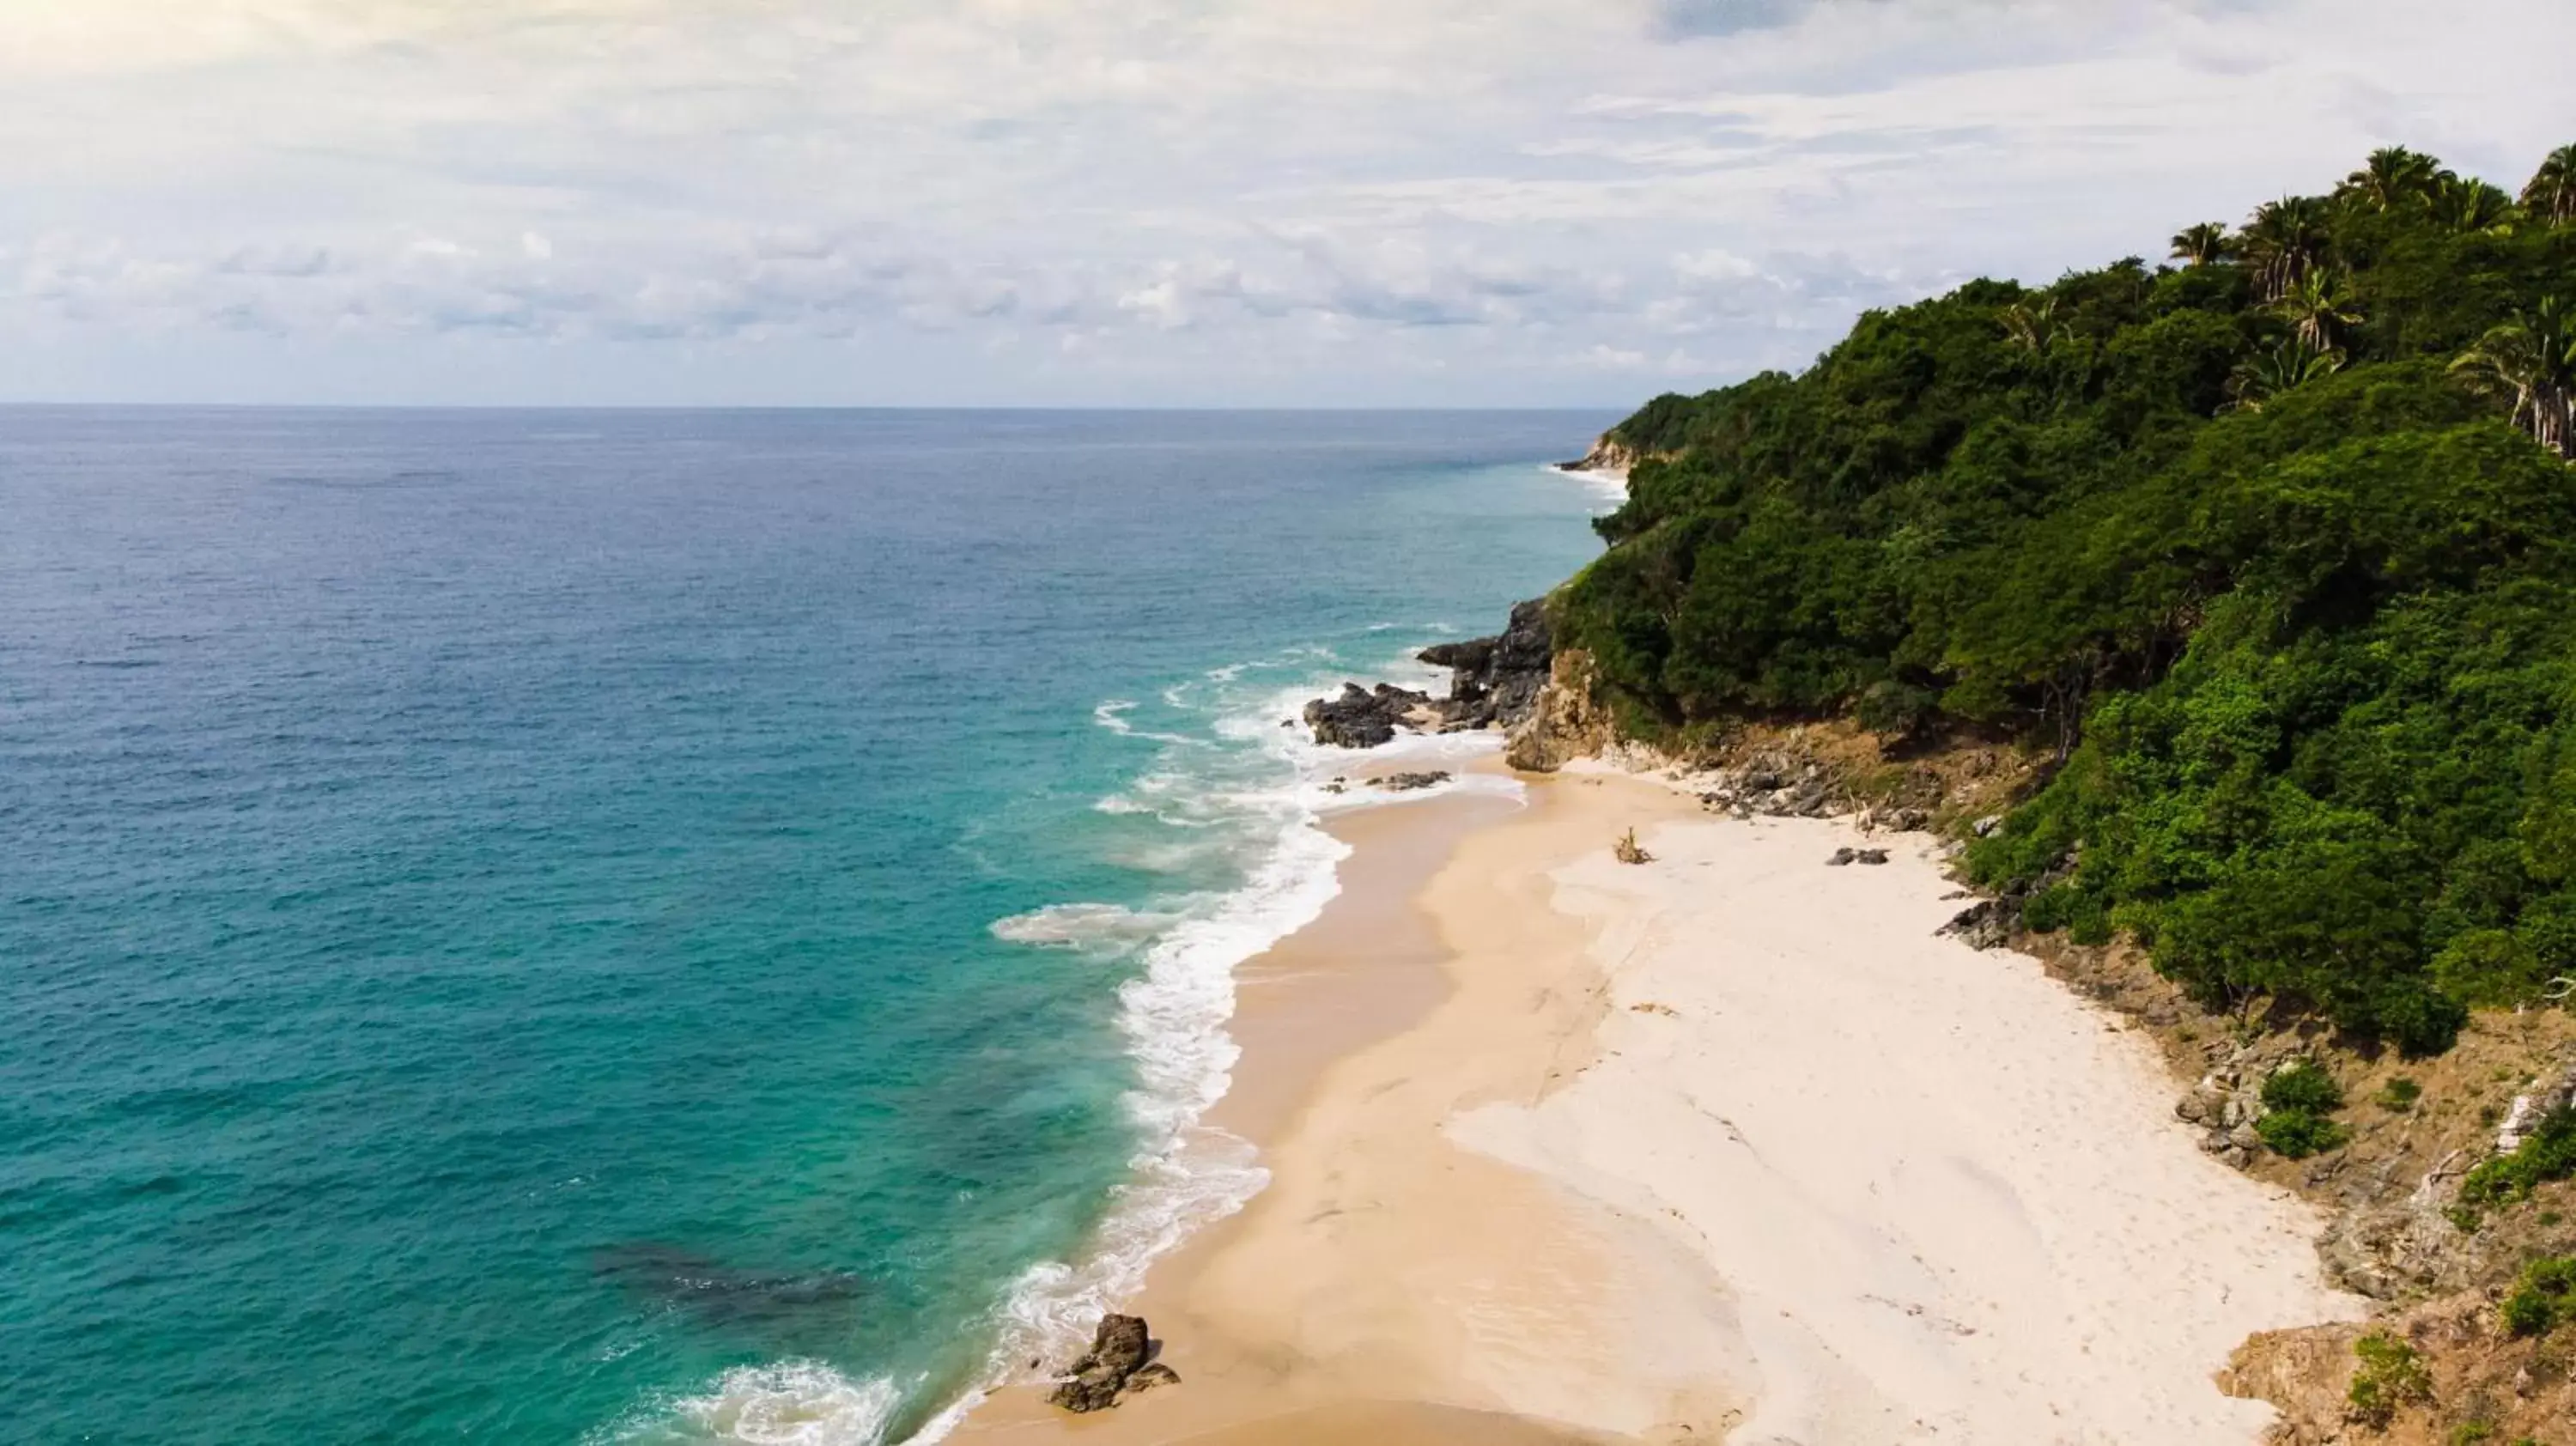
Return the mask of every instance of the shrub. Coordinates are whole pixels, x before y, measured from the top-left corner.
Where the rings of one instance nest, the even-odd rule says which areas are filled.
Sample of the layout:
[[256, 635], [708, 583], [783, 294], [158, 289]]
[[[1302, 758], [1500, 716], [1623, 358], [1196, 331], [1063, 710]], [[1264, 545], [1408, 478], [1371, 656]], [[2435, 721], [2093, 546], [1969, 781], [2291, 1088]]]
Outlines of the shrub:
[[2464, 1228], [2472, 1228], [2481, 1212], [2524, 1201], [2542, 1183], [2564, 1179], [2576, 1173], [2576, 1109], [2562, 1107], [2547, 1114], [2514, 1152], [2490, 1158], [2472, 1169], [2462, 1182], [2454, 1221], [2465, 1219]]
[[2270, 1110], [2297, 1110], [2322, 1115], [2341, 1109], [2345, 1101], [2341, 1090], [2329, 1071], [2311, 1059], [2300, 1059], [2274, 1071], [2260, 1087], [2260, 1100]]
[[1854, 709], [1855, 720], [1865, 729], [1886, 737], [1905, 738], [1917, 733], [1937, 716], [1939, 694], [1888, 679], [1873, 684], [1861, 695]]
[[2349, 1139], [2349, 1133], [2343, 1126], [2305, 1110], [2289, 1109], [2269, 1111], [2255, 1122], [2256, 1132], [2269, 1148], [2289, 1159], [2301, 1159], [2340, 1147]]
[[2431, 1401], [2432, 1392], [2431, 1374], [2411, 1345], [2380, 1330], [2360, 1336], [2353, 1348], [2360, 1362], [2346, 1395], [2354, 1417], [2376, 1428], [2386, 1428], [2401, 1405]]
[[2552, 1257], [2535, 1261], [2525, 1267], [2502, 1307], [2503, 1322], [2513, 1334], [2526, 1337], [2545, 1335], [2558, 1324], [2576, 1315], [2576, 1257]]
[[2327, 1117], [2345, 1104], [2342, 1091], [2329, 1072], [2315, 1061], [2301, 1058], [2277, 1070], [2264, 1081], [2259, 1094], [2266, 1111], [2256, 1122], [2255, 1129], [2268, 1147], [2287, 1158], [2300, 1159], [2339, 1147], [2350, 1137], [2347, 1130]]
[[2411, 1110], [2421, 1097], [2421, 1085], [2416, 1081], [2404, 1075], [2390, 1078], [2373, 1098], [2378, 1107], [2393, 1113], [2401, 1113]]

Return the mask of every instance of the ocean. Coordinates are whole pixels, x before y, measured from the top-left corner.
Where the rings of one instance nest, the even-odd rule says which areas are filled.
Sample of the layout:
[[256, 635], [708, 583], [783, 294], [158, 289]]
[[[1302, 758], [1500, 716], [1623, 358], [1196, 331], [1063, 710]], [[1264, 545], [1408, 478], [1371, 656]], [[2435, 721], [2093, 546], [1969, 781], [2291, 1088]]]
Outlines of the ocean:
[[1002, 1363], [1060, 1354], [1161, 1248], [1259, 1188], [1251, 1149], [1196, 1125], [1226, 1080], [1232, 967], [1323, 907], [1341, 849], [1315, 825], [1341, 768], [1281, 720], [1342, 678], [1422, 677], [1413, 648], [1484, 631], [1596, 555], [1597, 489], [1548, 469], [1616, 419], [1597, 414], [610, 413], [0, 409], [0, 1363], [5, 1441], [875, 1443], [935, 1435]]

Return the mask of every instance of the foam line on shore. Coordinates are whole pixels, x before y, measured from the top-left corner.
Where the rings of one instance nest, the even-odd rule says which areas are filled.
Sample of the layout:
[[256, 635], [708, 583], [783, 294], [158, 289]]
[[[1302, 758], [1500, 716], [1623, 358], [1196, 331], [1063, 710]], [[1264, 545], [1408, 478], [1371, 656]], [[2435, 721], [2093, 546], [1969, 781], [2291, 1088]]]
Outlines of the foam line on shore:
[[[942, 1410], [909, 1439], [912, 1446], [939, 1440], [996, 1386], [1030, 1378], [1028, 1362], [1060, 1363], [1084, 1347], [1099, 1316], [1137, 1294], [1153, 1261], [1208, 1225], [1239, 1210], [1269, 1182], [1251, 1143], [1202, 1122], [1229, 1089], [1239, 1051], [1229, 1031], [1238, 967], [1314, 921], [1340, 890], [1338, 869], [1350, 849], [1320, 825], [1330, 815], [1458, 792], [1518, 793], [1508, 778], [1464, 776], [1465, 765], [1499, 752], [1501, 740], [1489, 734], [1404, 735], [1376, 749], [1350, 750], [1317, 745], [1297, 719], [1306, 701], [1334, 690], [1351, 673], [1321, 671], [1337, 661], [1332, 649], [1308, 646], [1269, 660], [1226, 665], [1160, 691], [1162, 706], [1206, 717], [1204, 735], [1136, 725], [1132, 699], [1109, 699], [1094, 710], [1094, 722], [1113, 733], [1166, 745], [1129, 787], [1094, 803], [1101, 814], [1151, 818], [1172, 828], [1231, 831], [1249, 865], [1238, 888], [1139, 908], [1099, 903], [1059, 903], [994, 922], [993, 933], [1012, 942], [1136, 956], [1142, 968], [1121, 988], [1118, 1023], [1136, 1063], [1137, 1084], [1125, 1101], [1140, 1140], [1129, 1171], [1079, 1258], [1033, 1265], [1001, 1303], [989, 1383]], [[1368, 681], [1418, 688], [1436, 685], [1446, 672], [1417, 662], [1409, 649], [1359, 673]], [[1430, 788], [1400, 793], [1360, 785], [1333, 792], [1331, 780], [1435, 769], [1459, 775]], [[1291, 669], [1294, 682], [1259, 681]]]

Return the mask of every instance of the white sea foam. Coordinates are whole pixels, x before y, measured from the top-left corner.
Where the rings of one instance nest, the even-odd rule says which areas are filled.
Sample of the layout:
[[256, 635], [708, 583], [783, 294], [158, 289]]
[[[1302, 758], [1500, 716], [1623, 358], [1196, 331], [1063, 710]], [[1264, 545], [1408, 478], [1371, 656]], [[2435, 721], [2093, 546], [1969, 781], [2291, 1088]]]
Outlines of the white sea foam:
[[754, 1367], [738, 1367], [724, 1373], [710, 1394], [679, 1401], [673, 1414], [691, 1439], [756, 1446], [881, 1446], [903, 1400], [904, 1391], [891, 1378], [852, 1379], [820, 1362], [797, 1360]]
[[[1424, 767], [1450, 769], [1502, 746], [1493, 734], [1401, 735], [1389, 745], [1362, 751], [1323, 748], [1301, 727], [1280, 725], [1347, 676], [1330, 648], [1308, 647], [1208, 672], [1216, 696], [1175, 688], [1165, 702], [1208, 715], [1212, 738], [1150, 733], [1131, 725], [1132, 700], [1110, 700], [1094, 711], [1101, 727], [1168, 745], [1154, 767], [1093, 807], [1106, 815], [1142, 816], [1200, 834], [1173, 842], [1113, 845], [1121, 862], [1195, 869], [1212, 847], [1248, 854], [1245, 881], [1230, 893], [1179, 901], [1160, 913], [1100, 904], [1057, 904], [995, 923], [996, 936], [1032, 944], [1069, 944], [1145, 930], [1141, 973], [1121, 987], [1118, 1023], [1135, 1061], [1138, 1085], [1124, 1100], [1140, 1141], [1129, 1172], [1078, 1259], [1040, 1263], [1025, 1272], [1001, 1304], [992, 1383], [1025, 1378], [1030, 1360], [1059, 1364], [1085, 1347], [1100, 1316], [1140, 1291], [1150, 1263], [1197, 1231], [1238, 1210], [1268, 1182], [1251, 1143], [1204, 1123], [1205, 1112], [1226, 1094], [1239, 1051], [1229, 1032], [1237, 967], [1313, 921], [1338, 891], [1337, 867], [1350, 850], [1318, 825], [1323, 814], [1423, 797], [1368, 789], [1329, 794], [1329, 779]], [[1444, 684], [1446, 672], [1420, 665], [1408, 650], [1363, 674], [1420, 689]], [[939, 1441], [983, 1398], [980, 1390], [950, 1404], [911, 1437], [910, 1446]], [[1444, 790], [1518, 792], [1510, 779], [1460, 777]]]
[[1096, 949], [1133, 947], [1171, 925], [1175, 915], [1103, 903], [1070, 903], [1053, 905], [993, 922], [989, 932], [1005, 941], [1044, 946]]
[[1136, 700], [1114, 699], [1105, 701], [1094, 708], [1093, 717], [1097, 724], [1119, 735], [1139, 737], [1176, 746], [1193, 747], [1206, 747], [1206, 740], [1171, 733], [1138, 729], [1125, 715], [1140, 705]]
[[1574, 478], [1582, 482], [1604, 500], [1615, 503], [1624, 503], [1630, 495], [1629, 475], [1623, 471], [1607, 469], [1591, 470], [1565, 468], [1551, 465], [1549, 470]]
[[1335, 867], [1348, 850], [1297, 809], [1272, 856], [1241, 889], [1205, 913], [1179, 921], [1146, 951], [1144, 974], [1122, 987], [1119, 1023], [1137, 1063], [1139, 1086], [1125, 1101], [1141, 1137], [1129, 1181], [1119, 1187], [1083, 1261], [1043, 1263], [1023, 1275], [1005, 1308], [1007, 1322], [1000, 1361], [1060, 1360], [1083, 1344], [1100, 1314], [1139, 1290], [1150, 1262], [1200, 1228], [1237, 1210], [1268, 1181], [1249, 1143], [1201, 1123], [1206, 1110], [1224, 1096], [1239, 1052], [1226, 1028], [1235, 1004], [1235, 967], [1312, 921], [1337, 890]]

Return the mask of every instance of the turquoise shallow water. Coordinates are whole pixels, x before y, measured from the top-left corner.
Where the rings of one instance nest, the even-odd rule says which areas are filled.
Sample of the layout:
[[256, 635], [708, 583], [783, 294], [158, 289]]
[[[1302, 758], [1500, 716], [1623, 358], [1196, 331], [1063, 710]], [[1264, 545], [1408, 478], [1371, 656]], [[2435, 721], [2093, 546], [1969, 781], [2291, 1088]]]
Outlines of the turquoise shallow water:
[[0, 410], [0, 1370], [12, 1384], [0, 1439], [299, 1443], [380, 1440], [873, 1442], [912, 1434], [987, 1375], [993, 1355], [1074, 1327], [1157, 1241], [1247, 1189], [1246, 1161], [1186, 1125], [1223, 1072], [1224, 966], [1321, 904], [1332, 863], [1278, 713], [1293, 689], [1382, 670], [1433, 636], [1482, 630], [1590, 557], [1594, 494], [1537, 463], [1576, 452], [1611, 419], [1592, 415], [500, 414]]

